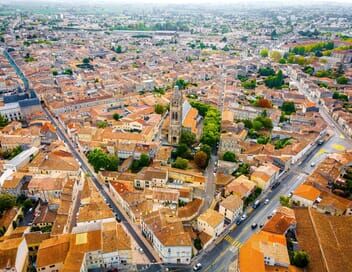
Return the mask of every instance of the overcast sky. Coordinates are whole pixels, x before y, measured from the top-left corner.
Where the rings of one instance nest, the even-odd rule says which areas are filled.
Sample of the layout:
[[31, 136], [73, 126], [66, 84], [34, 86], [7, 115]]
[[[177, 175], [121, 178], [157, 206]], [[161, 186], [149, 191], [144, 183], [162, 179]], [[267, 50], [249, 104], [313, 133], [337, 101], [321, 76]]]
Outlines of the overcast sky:
[[284, 5], [305, 4], [309, 4], [324, 3], [328, 4], [337, 3], [347, 3], [352, 4], [352, 0], [0, 0], [0, 3], [4, 3], [25, 2], [48, 2], [65, 3], [63, 2], [72, 3], [84, 3], [89, 4], [104, 3], [125, 4], [142, 3], [165, 4], [219, 4], [234, 4], [238, 3], [243, 4], [255, 4], [257, 5], [261, 3], [264, 4], [272, 3], [275, 4]]

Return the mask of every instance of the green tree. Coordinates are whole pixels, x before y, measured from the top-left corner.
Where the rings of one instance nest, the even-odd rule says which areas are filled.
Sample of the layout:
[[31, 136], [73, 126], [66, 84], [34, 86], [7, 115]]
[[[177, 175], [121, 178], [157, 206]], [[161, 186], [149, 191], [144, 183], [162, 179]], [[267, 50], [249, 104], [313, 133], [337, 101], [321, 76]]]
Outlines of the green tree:
[[189, 130], [187, 129], [182, 129], [180, 140], [181, 145], [182, 144], [186, 144], [189, 148], [190, 147], [195, 143], [196, 139], [196, 135]]
[[176, 86], [178, 86], [179, 90], [183, 90], [188, 86], [188, 82], [183, 79], [177, 79], [175, 83]]
[[119, 44], [114, 50], [115, 52], [119, 54], [122, 53], [122, 48]]
[[81, 61], [85, 64], [89, 64], [90, 63], [90, 59], [87, 57], [85, 58]]
[[223, 160], [225, 161], [234, 162], [236, 161], [236, 156], [233, 152], [229, 151], [226, 151], [223, 156]]
[[53, 70], [52, 73], [53, 76], [57, 76], [58, 75], [58, 71], [57, 70]]
[[166, 110], [164, 106], [160, 104], [156, 104], [154, 108], [155, 112], [155, 113], [159, 114], [163, 114], [165, 111]]
[[108, 125], [109, 124], [105, 121], [98, 121], [96, 124], [98, 128], [106, 128]]
[[140, 167], [144, 167], [149, 166], [150, 163], [150, 159], [148, 155], [146, 154], [141, 154], [139, 161]]
[[194, 246], [197, 250], [201, 250], [202, 249], [201, 240], [197, 237], [194, 241]]
[[348, 83], [348, 79], [344, 76], [341, 76], [337, 78], [336, 81], [338, 84], [347, 84]]
[[112, 117], [113, 117], [113, 119], [117, 121], [121, 119], [122, 117], [120, 114], [116, 113], [114, 113]]
[[101, 149], [97, 148], [89, 152], [87, 158], [88, 158], [88, 162], [92, 165], [96, 173], [97, 171], [104, 169], [110, 171], [116, 171], [118, 167], [119, 161], [117, 156], [107, 154], [101, 150]]
[[23, 203], [22, 205], [24, 210], [27, 211], [31, 208], [33, 207], [33, 203], [32, 203], [31, 199], [26, 199]]
[[72, 75], [73, 73], [72, 69], [68, 68], [64, 70], [63, 74], [68, 75]]
[[211, 148], [210, 146], [206, 144], [202, 144], [200, 148], [200, 152], [201, 151], [205, 152], [208, 156], [209, 158], [211, 153]]
[[258, 120], [255, 120], [251, 123], [253, 123], [253, 129], [257, 131], [258, 131], [264, 128], [264, 126], [262, 122]]
[[5, 127], [8, 123], [8, 121], [6, 117], [0, 114], [0, 128], [1, 128]]
[[177, 157], [176, 161], [174, 162], [172, 166], [175, 168], [182, 169], [186, 169], [188, 166], [188, 160], [186, 159], [180, 158], [182, 157]]
[[265, 48], [260, 51], [260, 55], [263, 59], [264, 58], [268, 57], [269, 53], [268, 49], [266, 48]]
[[280, 196], [280, 204], [283, 206], [287, 207], [291, 207], [290, 202], [290, 198], [286, 196]]
[[242, 84], [242, 88], [243, 87], [246, 89], [255, 89], [256, 87], [256, 80], [254, 79], [250, 80], [247, 80], [241, 83]]
[[194, 160], [197, 166], [202, 169], [205, 169], [208, 163], [208, 156], [205, 152], [201, 151], [200, 151], [196, 152], [196, 153], [194, 157]]
[[16, 202], [16, 198], [13, 196], [9, 194], [5, 193], [1, 193], [0, 196], [0, 215], [6, 210], [7, 210], [15, 206]]
[[296, 110], [295, 105], [293, 101], [284, 101], [281, 107], [281, 110], [287, 115], [289, 115], [295, 112], [296, 112]]
[[259, 75], [262, 76], [270, 76], [275, 75], [275, 73], [274, 69], [273, 69], [270, 67], [261, 67], [258, 71]]
[[267, 87], [271, 88], [275, 88], [280, 89], [284, 83], [283, 76], [283, 74], [281, 70], [279, 70], [277, 74], [274, 76], [270, 76], [267, 78], [266, 78], [264, 82]]
[[293, 257], [293, 264], [298, 267], [303, 268], [307, 267], [309, 263], [309, 255], [304, 251], [295, 251]]

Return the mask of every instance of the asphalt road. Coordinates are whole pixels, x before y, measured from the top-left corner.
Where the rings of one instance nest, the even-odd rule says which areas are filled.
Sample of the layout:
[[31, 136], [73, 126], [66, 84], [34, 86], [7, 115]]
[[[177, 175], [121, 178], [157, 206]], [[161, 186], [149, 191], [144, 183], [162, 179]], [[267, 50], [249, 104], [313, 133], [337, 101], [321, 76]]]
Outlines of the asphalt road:
[[90, 176], [94, 183], [96, 187], [100, 192], [106, 201], [107, 204], [112, 208], [113, 212], [121, 218], [122, 222], [132, 236], [135, 241], [137, 242], [138, 246], [142, 248], [148, 259], [151, 263], [155, 261], [153, 255], [149, 250], [144, 244], [135, 231], [131, 225], [118, 208], [107, 193], [105, 191], [102, 185], [97, 179], [86, 164], [85, 160], [81, 156], [74, 146], [71, 141], [62, 130], [59, 125], [57, 120], [53, 117], [46, 107], [43, 107], [45, 112], [50, 120], [55, 126], [57, 130], [57, 133], [59, 136], [66, 144], [75, 158], [80, 162], [82, 170]]
[[[336, 149], [336, 143], [337, 143], [347, 149], [352, 147], [351, 142], [345, 139], [340, 137], [340, 135], [335, 135], [322, 145], [316, 145], [314, 149], [303, 159], [301, 164], [298, 163], [294, 166], [280, 179], [281, 185], [274, 190], [270, 190], [263, 194], [259, 199], [263, 200], [267, 198], [271, 201], [266, 205], [262, 204], [250, 214], [249, 214], [247, 219], [241, 224], [237, 226], [216, 245], [207, 252], [203, 253], [196, 261], [201, 263], [203, 267], [200, 271], [225, 271], [237, 256], [239, 248], [242, 246], [245, 241], [249, 239], [252, 234], [259, 231], [259, 225], [264, 224], [269, 219], [267, 218], [280, 204], [279, 200], [281, 195], [287, 195], [295, 189], [299, 185], [305, 181], [306, 177], [316, 168], [311, 166], [312, 162], [317, 164], [325, 158], [329, 153], [333, 153], [341, 151], [340, 148]], [[192, 271], [192, 267], [169, 266], [170, 271]], [[256, 222], [258, 225], [257, 229], [252, 230], [251, 225]]]
[[[76, 149], [74, 145], [71, 141], [66, 135], [66, 134], [61, 128], [57, 120], [56, 120], [45, 106], [43, 106], [43, 109], [46, 114], [48, 118], [52, 123], [56, 127], [58, 136], [64, 141], [74, 157], [79, 162], [84, 173], [88, 174], [92, 179], [96, 187], [104, 198], [115, 214], [121, 219], [122, 223], [126, 228], [138, 245], [143, 251], [150, 263], [151, 264], [147, 271], [160, 271], [163, 267], [159, 264], [155, 264], [155, 259], [153, 255], [149, 249], [144, 243], [131, 225], [128, 220], [115, 204], [110, 197], [105, 191], [102, 185], [97, 179], [81, 156], [81, 155]], [[8, 53], [10, 63], [21, 77], [26, 87], [29, 87], [29, 82], [22, 72], [20, 68], [12, 58]]]

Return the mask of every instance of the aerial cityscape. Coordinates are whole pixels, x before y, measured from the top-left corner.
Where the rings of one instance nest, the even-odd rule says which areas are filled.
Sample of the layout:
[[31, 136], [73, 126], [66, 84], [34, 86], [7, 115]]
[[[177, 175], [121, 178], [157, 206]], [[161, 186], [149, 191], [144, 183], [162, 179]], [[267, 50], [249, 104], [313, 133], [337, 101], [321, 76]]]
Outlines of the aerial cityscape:
[[261, 1], [257, 0], [217, 2], [187, 1], [134, 1], [0, 0], [0, 271], [30, 272], [81, 271], [128, 271], [278, 272], [352, 272], [352, 1]]

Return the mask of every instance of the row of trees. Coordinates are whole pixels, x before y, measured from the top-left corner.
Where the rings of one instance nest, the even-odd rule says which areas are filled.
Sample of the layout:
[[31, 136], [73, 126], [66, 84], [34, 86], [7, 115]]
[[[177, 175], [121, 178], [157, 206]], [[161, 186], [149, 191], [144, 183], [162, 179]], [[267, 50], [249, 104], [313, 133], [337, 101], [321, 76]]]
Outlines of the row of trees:
[[310, 54], [308, 53], [313, 53], [317, 54], [318, 52], [322, 53], [321, 52], [326, 50], [330, 50], [334, 49], [334, 44], [331, 40], [330, 42], [320, 42], [307, 45], [297, 46], [291, 49], [290, 48], [290, 52], [295, 53], [293, 54], [304, 56]]

